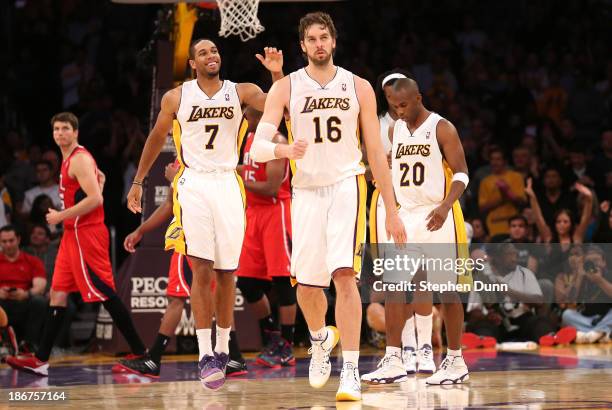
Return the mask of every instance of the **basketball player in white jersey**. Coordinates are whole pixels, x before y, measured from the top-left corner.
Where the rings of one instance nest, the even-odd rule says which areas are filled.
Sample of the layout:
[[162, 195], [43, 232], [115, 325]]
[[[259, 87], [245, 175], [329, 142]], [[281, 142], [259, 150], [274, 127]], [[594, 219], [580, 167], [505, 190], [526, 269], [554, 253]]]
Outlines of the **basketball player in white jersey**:
[[[387, 207], [387, 232], [399, 243], [405, 242], [405, 231], [397, 214], [389, 172], [380, 140], [374, 92], [369, 83], [346, 70], [334, 65], [332, 56], [336, 45], [336, 31], [331, 17], [321, 11], [303, 16], [299, 26], [301, 48], [308, 60], [308, 65], [275, 83], [270, 90], [263, 116], [257, 129], [250, 156], [260, 163], [279, 158], [294, 160], [292, 215], [293, 242], [291, 268], [291, 276], [298, 285], [297, 296], [309, 329], [312, 343], [309, 379], [311, 386], [319, 389], [328, 381], [331, 370], [329, 356], [338, 339], [342, 339], [343, 366], [336, 400], [361, 400], [361, 389], [358, 371], [361, 301], [356, 284], [361, 268], [361, 245], [365, 240], [366, 188], [358, 128], [364, 137], [371, 166]], [[289, 111], [293, 141], [289, 144], [273, 143], [272, 139], [285, 109]], [[335, 317], [339, 330], [325, 324], [327, 302], [323, 289], [328, 288], [332, 279], [337, 293]]]
[[[238, 137], [243, 115], [242, 108], [247, 105], [263, 111], [266, 96], [257, 85], [249, 83], [236, 83], [218, 78], [222, 59], [216, 46], [211, 40], [199, 39], [191, 43], [189, 64], [198, 77], [169, 91], [163, 96], [157, 121], [146, 142], [132, 187], [128, 195], [128, 208], [133, 212], [140, 212], [143, 180], [163, 147], [176, 118], [178, 125], [173, 133], [180, 167], [173, 183], [174, 205], [174, 219], [166, 232], [166, 248], [187, 255], [192, 265], [193, 274], [191, 301], [199, 347], [199, 375], [204, 388], [219, 389], [224, 383], [226, 366], [229, 360], [229, 338], [233, 316], [235, 289], [233, 272], [237, 269], [245, 230], [244, 191], [242, 181], [235, 171], [240, 147]], [[272, 74], [274, 81], [282, 77], [282, 53], [266, 47], [266, 57], [257, 57]], [[216, 320], [216, 344], [213, 352], [211, 337], [213, 312]], [[211, 282], [214, 278], [216, 282], [215, 294], [211, 290]]]
[[[424, 108], [417, 83], [411, 79], [398, 79], [393, 86], [389, 98], [389, 103], [399, 117], [390, 131], [393, 140], [392, 163], [392, 174], [394, 190], [400, 207], [400, 216], [406, 226], [409, 248], [417, 252], [416, 257], [422, 254], [429, 258], [438, 258], [442, 247], [442, 254], [455, 260], [462, 257], [460, 244], [467, 244], [467, 236], [458, 200], [469, 182], [464, 152], [455, 127], [449, 121]], [[438, 371], [425, 380], [427, 384], [454, 384], [468, 381], [468, 370], [461, 353], [461, 337], [463, 321], [463, 308], [457, 293], [440, 293], [447, 334], [447, 354]], [[362, 377], [368, 382], [378, 384], [390, 383], [407, 379], [400, 357], [401, 353], [399, 346], [387, 346], [387, 352], [377, 370]], [[427, 280], [433, 284], [440, 277], [460, 283], [463, 278], [451, 272], [427, 272]], [[414, 300], [420, 305], [425, 304], [427, 299], [431, 300], [431, 293], [427, 294], [417, 291]], [[386, 315], [386, 320], [395, 321], [401, 328], [404, 318], [399, 315]], [[445, 255], [450, 249], [451, 255]]]
[[[436, 369], [433, 355], [432, 340], [433, 317], [431, 304], [419, 305], [404, 303], [396, 297], [401, 295], [393, 295], [385, 301], [385, 333], [387, 346], [387, 352], [397, 352], [396, 348], [401, 346], [401, 357], [407, 375], [417, 373], [433, 373]], [[396, 68], [382, 74], [377, 80], [376, 93], [381, 132], [381, 139], [391, 168], [392, 139], [389, 130], [399, 118], [397, 114], [389, 104], [389, 98], [392, 92], [393, 86], [399, 79], [407, 78], [411, 75], [405, 70]], [[377, 247], [376, 253], [378, 257], [378, 239], [380, 238], [382, 244], [386, 242], [384, 238], [385, 208], [379, 192], [376, 188], [372, 195], [370, 207], [370, 242], [373, 247]], [[402, 315], [407, 317], [403, 326], [396, 320], [386, 320], [389, 317], [396, 318]], [[375, 379], [370, 380], [364, 376], [364, 381], [377, 383]], [[400, 382], [406, 379], [405, 375], [394, 382]], [[389, 379], [383, 380], [388, 383]]]

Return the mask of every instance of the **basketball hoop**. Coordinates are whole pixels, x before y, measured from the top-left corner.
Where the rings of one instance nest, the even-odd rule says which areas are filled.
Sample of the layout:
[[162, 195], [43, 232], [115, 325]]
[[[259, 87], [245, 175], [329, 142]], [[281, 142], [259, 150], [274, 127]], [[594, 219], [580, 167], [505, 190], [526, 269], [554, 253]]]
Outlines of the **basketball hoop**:
[[247, 41], [253, 38], [259, 33], [266, 30], [261, 24], [257, 16], [259, 0], [216, 0], [221, 16], [221, 26], [219, 32], [219, 36], [227, 37], [230, 35], [239, 35], [243, 42]]

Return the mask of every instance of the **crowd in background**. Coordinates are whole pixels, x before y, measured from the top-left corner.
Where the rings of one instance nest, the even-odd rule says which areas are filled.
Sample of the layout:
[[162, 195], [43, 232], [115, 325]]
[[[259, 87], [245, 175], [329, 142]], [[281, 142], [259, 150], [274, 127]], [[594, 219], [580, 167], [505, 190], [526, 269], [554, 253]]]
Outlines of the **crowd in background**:
[[[326, 3], [325, 8], [335, 20], [339, 35], [334, 62], [373, 82], [381, 72], [397, 66], [411, 72], [419, 85], [427, 108], [444, 116], [456, 126], [466, 152], [471, 182], [462, 199], [462, 209], [473, 230], [473, 244], [496, 242], [573, 244], [587, 242], [612, 242], [612, 67], [612, 5], [605, 1], [526, 1], [487, 2], [447, 0], [437, 2], [392, 0], [383, 2], [369, 0]], [[153, 57], [143, 52], [169, 6], [151, 5], [136, 6], [78, 0], [60, 2], [17, 0], [2, 3], [2, 40], [7, 46], [0, 55], [0, 77], [6, 80], [0, 92], [0, 224], [12, 224], [20, 238], [23, 251], [42, 259], [49, 284], [62, 227], [46, 224], [46, 209], [60, 206], [57, 188], [61, 157], [53, 141], [49, 120], [55, 112], [70, 110], [80, 118], [79, 141], [91, 151], [105, 176], [104, 203], [107, 225], [117, 228], [118, 244], [140, 221], [126, 210], [125, 199], [148, 131]], [[268, 45], [283, 49], [286, 73], [305, 64], [298, 45], [297, 24], [301, 15], [314, 9], [310, 3], [263, 3], [258, 14], [267, 31], [245, 44], [234, 38], [217, 40], [223, 60], [221, 77], [258, 83], [264, 90], [270, 86], [270, 77], [253, 56]], [[562, 248], [563, 261], [551, 265], [546, 258], [521, 259], [541, 283], [543, 292], [552, 295], [564, 288], [558, 275], [581, 275], [578, 262], [571, 261], [569, 248]], [[193, 35], [217, 39], [218, 17], [204, 11]], [[486, 252], [488, 248], [473, 245], [473, 250]]]

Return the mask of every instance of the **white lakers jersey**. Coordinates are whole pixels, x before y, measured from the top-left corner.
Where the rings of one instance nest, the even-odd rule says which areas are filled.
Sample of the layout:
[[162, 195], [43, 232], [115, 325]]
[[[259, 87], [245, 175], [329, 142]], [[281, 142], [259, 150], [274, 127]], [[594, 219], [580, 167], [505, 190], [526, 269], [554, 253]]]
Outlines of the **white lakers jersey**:
[[380, 126], [380, 132], [381, 140], [385, 154], [388, 155], [392, 150], [392, 144], [389, 138], [389, 129], [391, 125], [395, 122], [387, 111], [384, 115], [379, 116]]
[[445, 162], [438, 143], [436, 132], [438, 122], [443, 118], [439, 115], [432, 112], [422, 125], [411, 134], [406, 123], [402, 120], [396, 121], [393, 133], [392, 172], [393, 185], [398, 202], [402, 207], [408, 209], [440, 203], [445, 197], [447, 186], [451, 182], [447, 182], [449, 169]]
[[239, 97], [236, 88], [236, 84], [224, 79], [221, 89], [215, 94], [210, 97], [203, 92], [198, 85], [197, 80], [183, 82], [181, 90], [181, 98], [177, 116], [180, 127], [180, 135], [174, 137], [178, 156], [185, 166], [196, 171], [205, 172], [220, 170], [234, 170], [238, 161], [238, 135], [243, 116]]
[[291, 132], [294, 140], [305, 139], [309, 145], [303, 158], [295, 161], [295, 171], [293, 179], [293, 186], [300, 188], [319, 187], [333, 184], [347, 177], [365, 173], [365, 168], [361, 162], [362, 158], [358, 129], [359, 125], [359, 105], [352, 73], [338, 66], [336, 75], [328, 84], [323, 87], [308, 75], [304, 68], [290, 74], [290, 104]]

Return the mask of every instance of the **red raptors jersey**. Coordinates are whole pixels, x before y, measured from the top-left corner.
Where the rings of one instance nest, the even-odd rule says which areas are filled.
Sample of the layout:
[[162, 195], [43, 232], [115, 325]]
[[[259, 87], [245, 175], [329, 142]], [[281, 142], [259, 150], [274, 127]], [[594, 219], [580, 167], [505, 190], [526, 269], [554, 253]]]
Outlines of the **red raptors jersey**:
[[[280, 200], [292, 198], [291, 197], [289, 171], [289, 162], [286, 161], [285, 175], [276, 197], [265, 196], [254, 193], [246, 189], [247, 206], [262, 205], [269, 205], [276, 204]], [[267, 181], [266, 167], [266, 163], [261, 163], [251, 160], [249, 154], [252, 143], [254, 139], [254, 133], [252, 132], [247, 135], [247, 137], [244, 154], [244, 175], [245, 181]]]
[[[76, 178], [70, 177], [68, 173], [71, 159], [78, 153], [84, 153], [90, 156], [92, 155], [82, 146], [78, 145], [72, 152], [67, 159], [63, 160], [61, 168], [59, 191], [59, 195], [63, 205], [63, 209], [70, 208], [86, 197], [85, 193], [81, 188]], [[76, 226], [80, 227], [88, 225], [100, 224], [104, 224], [104, 213], [103, 206], [101, 205], [88, 213], [75, 218], [71, 218], [63, 220], [64, 228], [72, 229]], [[95, 171], [97, 177], [97, 165]]]

